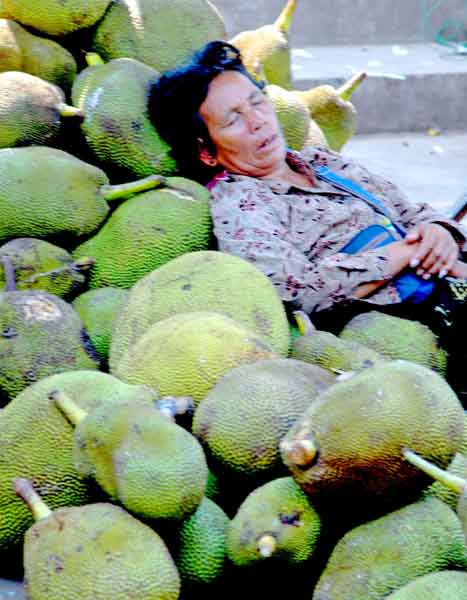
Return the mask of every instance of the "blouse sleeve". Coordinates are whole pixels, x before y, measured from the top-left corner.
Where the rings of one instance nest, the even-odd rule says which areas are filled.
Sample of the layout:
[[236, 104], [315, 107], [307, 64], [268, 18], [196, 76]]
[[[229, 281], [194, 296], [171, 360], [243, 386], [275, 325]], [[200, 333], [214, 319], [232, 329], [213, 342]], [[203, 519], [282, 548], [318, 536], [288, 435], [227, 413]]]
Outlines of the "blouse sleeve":
[[243, 182], [219, 183], [212, 192], [211, 211], [219, 250], [236, 255], [253, 263], [271, 279], [283, 301], [290, 302], [297, 307], [309, 312], [321, 310], [352, 296], [359, 284], [377, 280], [389, 280], [392, 276], [386, 251], [384, 247], [352, 255], [341, 253], [324, 256], [317, 250], [315, 254], [311, 248], [310, 259], [298, 248], [297, 242], [285, 227], [269, 202], [265, 202], [260, 194]]

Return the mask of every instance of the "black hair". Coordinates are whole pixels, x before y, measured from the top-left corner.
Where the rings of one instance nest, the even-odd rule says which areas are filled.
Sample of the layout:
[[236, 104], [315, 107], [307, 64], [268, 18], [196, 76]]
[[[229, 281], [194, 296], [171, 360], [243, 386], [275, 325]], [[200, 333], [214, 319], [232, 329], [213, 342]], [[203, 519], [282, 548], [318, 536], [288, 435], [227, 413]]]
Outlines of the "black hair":
[[256, 80], [248, 72], [242, 62], [240, 51], [226, 41], [211, 41], [194, 53], [188, 62], [179, 67], [165, 73], [150, 83], [148, 98], [148, 110], [149, 118], [161, 137], [171, 147], [171, 154], [177, 163], [180, 174], [206, 184], [220, 169], [220, 167], [211, 168], [202, 163], [199, 157], [199, 138], [201, 138], [206, 149], [215, 157], [216, 149], [209, 135], [207, 127], [199, 113], [199, 108], [206, 98], [210, 82], [223, 71], [236, 71], [243, 74], [262, 90], [264, 83]]

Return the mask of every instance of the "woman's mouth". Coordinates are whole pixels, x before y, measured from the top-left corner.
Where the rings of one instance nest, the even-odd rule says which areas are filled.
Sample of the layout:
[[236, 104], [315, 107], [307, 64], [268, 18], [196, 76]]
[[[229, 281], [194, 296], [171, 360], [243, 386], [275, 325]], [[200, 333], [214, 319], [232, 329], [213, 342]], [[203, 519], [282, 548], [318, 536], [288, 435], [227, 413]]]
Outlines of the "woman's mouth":
[[257, 150], [259, 151], [263, 151], [267, 150], [274, 144], [277, 139], [277, 134], [275, 134], [270, 136], [265, 139], [258, 145]]

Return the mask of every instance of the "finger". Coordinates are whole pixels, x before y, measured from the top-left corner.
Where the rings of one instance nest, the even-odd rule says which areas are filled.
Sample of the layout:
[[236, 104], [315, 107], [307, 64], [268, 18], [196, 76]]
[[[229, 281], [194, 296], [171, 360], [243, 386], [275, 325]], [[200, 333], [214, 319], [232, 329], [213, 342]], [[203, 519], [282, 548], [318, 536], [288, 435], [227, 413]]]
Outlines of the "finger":
[[427, 236], [422, 239], [419, 246], [415, 252], [411, 262], [411, 264], [417, 260], [419, 265], [426, 259], [431, 252], [434, 246], [434, 242], [431, 236]]
[[421, 232], [419, 228], [420, 227], [414, 227], [409, 231], [404, 239], [405, 243], [413, 243], [420, 240], [422, 236]]
[[424, 271], [429, 271], [434, 265], [438, 263], [443, 264], [450, 255], [452, 251], [453, 247], [450, 243], [446, 243], [446, 240], [442, 238], [438, 238], [433, 247], [431, 251], [428, 255], [423, 261], [420, 266]]
[[454, 268], [458, 260], [459, 255], [459, 251], [457, 247], [456, 247], [445, 262], [442, 268], [439, 272], [439, 277], [443, 277]]

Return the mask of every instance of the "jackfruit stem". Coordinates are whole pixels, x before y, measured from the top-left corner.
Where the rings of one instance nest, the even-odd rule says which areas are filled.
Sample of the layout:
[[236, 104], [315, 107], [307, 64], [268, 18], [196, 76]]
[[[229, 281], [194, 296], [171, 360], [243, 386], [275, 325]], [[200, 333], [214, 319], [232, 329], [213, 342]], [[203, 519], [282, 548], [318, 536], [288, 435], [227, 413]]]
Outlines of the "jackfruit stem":
[[100, 191], [106, 201], [110, 201], [118, 199], [126, 198], [135, 194], [158, 187], [167, 185], [167, 181], [166, 177], [158, 175], [150, 175], [148, 177], [124, 184], [110, 185], [105, 185], [101, 186]]
[[169, 418], [175, 421], [176, 417], [188, 414], [191, 415], [194, 410], [194, 403], [193, 398], [188, 396], [184, 397], [166, 396], [155, 401], [155, 405], [156, 409]]
[[302, 439], [298, 440], [294, 440], [291, 442], [284, 440], [280, 443], [281, 452], [285, 455], [290, 462], [298, 466], [304, 466], [308, 465], [314, 461], [318, 453], [318, 450], [315, 444], [309, 439]]
[[71, 106], [64, 103], [60, 103], [57, 107], [59, 113], [61, 117], [75, 117], [84, 118], [85, 114], [82, 109]]
[[1, 259], [4, 268], [5, 278], [5, 291], [8, 292], [12, 291], [16, 291], [17, 287], [16, 286], [16, 273], [15, 268], [9, 256], [3, 256]]
[[257, 548], [259, 553], [263, 558], [267, 558], [271, 557], [274, 552], [276, 551], [277, 547], [277, 543], [275, 537], [271, 534], [263, 534], [257, 542]]
[[283, 33], [287, 33], [290, 27], [292, 20], [298, 1], [299, 0], [288, 0], [288, 1], [284, 8], [275, 22], [274, 25], [279, 31]]
[[306, 336], [312, 335], [316, 331], [316, 327], [313, 324], [308, 315], [303, 311], [294, 311], [293, 315], [296, 321], [300, 334]]
[[42, 278], [50, 276], [55, 276], [63, 273], [68, 272], [75, 270], [80, 271], [85, 271], [91, 268], [95, 263], [95, 259], [91, 257], [83, 257], [79, 259], [61, 267], [48, 271], [36, 273], [23, 280], [24, 283], [34, 283]]
[[364, 71], [360, 71], [362, 72], [357, 73], [341, 86], [337, 90], [338, 95], [344, 100], [349, 100], [352, 95], [355, 91], [360, 85], [367, 77], [367, 73]]
[[105, 63], [101, 56], [98, 53], [94, 52], [87, 52], [85, 55], [85, 59], [88, 66], [93, 66], [104, 65]]
[[25, 478], [18, 478], [13, 479], [13, 487], [16, 494], [25, 502], [32, 514], [36, 522], [37, 521], [49, 517], [52, 513], [51, 509], [48, 507], [39, 495], [34, 489], [31, 481]]
[[413, 465], [417, 467], [435, 480], [440, 482], [450, 489], [460, 494], [464, 492], [467, 488], [467, 480], [466, 480], [440, 468], [409, 449], [403, 449], [402, 453], [405, 459]]
[[74, 426], [75, 426], [87, 416], [87, 412], [80, 408], [67, 394], [57, 390], [53, 390], [48, 395], [49, 399], [53, 401], [57, 407]]

